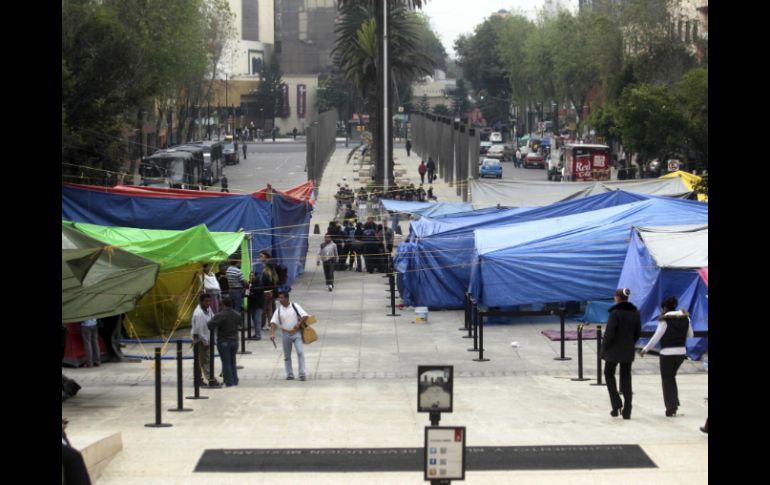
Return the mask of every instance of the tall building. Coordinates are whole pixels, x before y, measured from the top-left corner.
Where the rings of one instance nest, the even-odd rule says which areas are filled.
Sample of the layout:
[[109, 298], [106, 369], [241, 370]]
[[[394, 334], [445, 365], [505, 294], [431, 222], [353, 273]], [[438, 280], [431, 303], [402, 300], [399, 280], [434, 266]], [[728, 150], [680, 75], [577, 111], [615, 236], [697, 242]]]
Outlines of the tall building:
[[559, 11], [567, 9], [567, 0], [544, 0], [544, 4], [543, 8], [546, 16], [553, 17], [557, 16]]
[[275, 53], [279, 55], [283, 81], [287, 86], [288, 99], [284, 103], [290, 116], [275, 119], [276, 126], [283, 132], [289, 132], [296, 128], [301, 132], [317, 118], [316, 101], [319, 74], [329, 72], [332, 66], [332, 52], [336, 37], [334, 30], [337, 9], [335, 0], [274, 0], [275, 18]]

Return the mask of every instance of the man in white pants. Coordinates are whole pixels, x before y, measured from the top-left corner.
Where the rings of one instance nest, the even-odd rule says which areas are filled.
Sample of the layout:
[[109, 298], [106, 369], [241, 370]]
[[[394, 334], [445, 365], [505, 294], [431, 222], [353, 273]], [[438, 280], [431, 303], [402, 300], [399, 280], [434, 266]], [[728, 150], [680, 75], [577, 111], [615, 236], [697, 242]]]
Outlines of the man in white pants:
[[290, 303], [288, 291], [279, 291], [278, 296], [280, 304], [273, 314], [271, 321], [271, 339], [275, 338], [276, 327], [279, 326], [282, 331], [282, 341], [286, 374], [287, 374], [286, 380], [293, 380], [294, 376], [292, 368], [291, 353], [293, 343], [296, 350], [299, 362], [299, 379], [304, 382], [306, 378], [304, 351], [301, 328], [309, 316], [300, 305], [295, 303]]

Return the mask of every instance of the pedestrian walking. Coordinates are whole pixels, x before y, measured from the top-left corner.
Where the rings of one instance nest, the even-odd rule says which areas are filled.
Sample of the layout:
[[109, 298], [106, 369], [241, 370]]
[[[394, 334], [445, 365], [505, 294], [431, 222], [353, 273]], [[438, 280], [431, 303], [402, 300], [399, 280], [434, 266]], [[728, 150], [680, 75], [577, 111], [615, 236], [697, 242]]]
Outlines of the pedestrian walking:
[[228, 181], [227, 177], [223, 174], [221, 180], [220, 179], [221, 187], [221, 192], [224, 192], [229, 193], [228, 185]]
[[661, 347], [659, 361], [663, 395], [666, 410], [664, 414], [668, 417], [676, 417], [679, 405], [678, 390], [676, 379], [677, 372], [686, 357], [686, 339], [694, 336], [688, 312], [684, 310], [676, 310], [678, 303], [677, 297], [669, 296], [662, 301], [661, 314], [658, 319], [658, 326], [653, 336], [640, 353], [641, 358], [660, 342]]
[[337, 245], [332, 241], [331, 234], [326, 233], [318, 255], [317, 265], [323, 264], [323, 268], [324, 272], [327, 289], [331, 292], [333, 290], [334, 282], [334, 272], [335, 266], [339, 263], [339, 259]]
[[[418, 172], [420, 176], [421, 180], [421, 183], [424, 183], [425, 177], [425, 175], [428, 169], [426, 164], [424, 160], [421, 160], [421, 161], [418, 167]], [[430, 180], [430, 175], [429, 178]]]
[[263, 289], [261, 278], [262, 274], [259, 274], [255, 271], [251, 271], [247, 299], [248, 310], [251, 321], [251, 325], [254, 330], [254, 340], [261, 340], [262, 312], [264, 302]]
[[427, 166], [427, 170], [429, 182], [429, 184], [433, 182], [436, 178], [435, 171], [436, 171], [436, 167], [435, 163], [431, 157], [428, 158]]
[[[627, 288], [617, 289], [614, 295], [615, 305], [610, 308], [607, 326], [602, 343], [602, 357], [605, 361], [604, 374], [612, 408], [610, 415], [616, 418], [621, 411], [624, 419], [630, 419], [632, 406], [632, 399], [631, 368], [635, 353], [635, 342], [641, 337], [641, 323], [640, 314], [636, 307], [628, 301], [631, 291]], [[615, 378], [615, 370], [620, 364], [620, 390], [623, 395], [624, 402], [621, 400]]]
[[216, 330], [216, 341], [217, 349], [220, 355], [224, 380], [226, 387], [238, 386], [239, 381], [236, 364], [236, 354], [238, 346], [238, 332], [242, 319], [241, 314], [233, 309], [233, 302], [229, 295], [225, 295], [222, 299], [223, 310], [212, 318], [207, 324], [208, 330]]
[[296, 127], [295, 126], [292, 131], [293, 137], [295, 141], [298, 133], [298, 131]]
[[522, 154], [521, 149], [517, 147], [515, 154], [515, 167], [520, 167], [522, 163]]
[[272, 141], [275, 142], [276, 138], [277, 128], [275, 127], [273, 127], [272, 132]]
[[412, 146], [411, 140], [407, 139], [405, 147], [406, 147], [407, 156], [409, 157], [410, 155], [411, 150]]
[[81, 334], [86, 361], [84, 365], [87, 368], [99, 366], [101, 362], [100, 350], [98, 340], [98, 326], [97, 319], [86, 319], [81, 324]]
[[213, 310], [211, 306], [212, 300], [211, 295], [203, 293], [199, 297], [199, 304], [193, 312], [191, 332], [193, 344], [198, 350], [198, 360], [195, 364], [199, 366], [201, 373], [201, 380], [200, 384], [205, 386], [212, 385], [220, 385], [215, 379], [209, 382], [210, 361], [209, 340], [210, 332], [208, 328], [208, 323], [214, 316]]
[[248, 159], [247, 158], [247, 146], [245, 140], [242, 145], [242, 149], [244, 157], [244, 160]]
[[277, 327], [281, 327], [282, 339], [282, 343], [286, 375], [286, 380], [293, 380], [294, 376], [291, 357], [292, 345], [296, 349], [299, 365], [299, 378], [302, 382], [306, 380], [306, 376], [304, 352], [304, 347], [301, 329], [303, 324], [307, 321], [308, 315], [299, 304], [290, 302], [289, 293], [288, 291], [283, 290], [278, 292], [279, 306], [275, 311], [271, 320], [271, 339], [275, 339], [275, 331]]
[[274, 301], [276, 297], [276, 290], [278, 286], [279, 279], [275, 265], [272, 260], [270, 254], [266, 249], [259, 252], [259, 259], [263, 266], [261, 279], [262, 287], [263, 303], [262, 308], [263, 310], [261, 322], [261, 328], [265, 330], [274, 310]]

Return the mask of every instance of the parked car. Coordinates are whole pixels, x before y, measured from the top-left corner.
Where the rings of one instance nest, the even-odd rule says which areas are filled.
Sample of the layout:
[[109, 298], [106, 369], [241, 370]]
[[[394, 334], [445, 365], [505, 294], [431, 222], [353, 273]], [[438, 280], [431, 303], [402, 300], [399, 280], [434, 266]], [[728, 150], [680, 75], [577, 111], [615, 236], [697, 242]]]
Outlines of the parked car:
[[493, 143], [501, 143], [503, 142], [502, 133], [498, 132], [492, 132], [490, 135], [490, 141]]
[[492, 142], [488, 141], [481, 141], [480, 144], [480, 154], [486, 154], [488, 150], [492, 145]]
[[536, 152], [532, 151], [525, 156], [524, 163], [524, 168], [529, 168], [530, 166], [534, 166], [538, 168], [546, 169], [546, 163], [544, 157]]
[[502, 178], [502, 165], [500, 161], [495, 159], [485, 158], [480, 165], [479, 170], [479, 177], [484, 178], [482, 177], [492, 176], [498, 178]]
[[504, 154], [504, 145], [500, 144], [493, 145], [487, 150], [486, 155], [487, 158], [494, 158], [502, 161]]

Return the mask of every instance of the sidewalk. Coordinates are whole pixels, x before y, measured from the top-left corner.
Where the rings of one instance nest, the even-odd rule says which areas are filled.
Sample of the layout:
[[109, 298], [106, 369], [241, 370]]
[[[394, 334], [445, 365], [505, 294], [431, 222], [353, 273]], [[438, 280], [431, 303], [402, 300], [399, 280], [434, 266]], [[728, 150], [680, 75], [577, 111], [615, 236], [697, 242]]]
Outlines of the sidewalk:
[[[639, 444], [658, 467], [638, 469], [466, 472], [466, 484], [491, 484], [702, 484], [708, 481], [708, 437], [697, 431], [707, 416], [708, 377], [700, 362], [684, 362], [678, 377], [682, 417], [665, 418], [657, 357], [637, 358], [633, 368], [634, 406], [632, 420], [612, 419], [606, 388], [570, 380], [577, 376], [576, 341], [566, 342], [567, 361], [556, 361], [560, 345], [539, 334], [544, 329], [558, 329], [558, 319], [543, 317], [521, 319], [514, 325], [490, 325], [484, 329], [486, 362], [473, 362], [472, 340], [462, 338], [463, 311], [430, 312], [428, 324], [415, 324], [413, 308], [399, 310], [400, 317], [387, 316], [388, 295], [383, 275], [345, 271], [335, 273], [335, 291], [327, 292], [322, 271], [314, 261], [323, 235], [311, 233], [315, 223], [323, 230], [333, 215], [336, 186], [345, 176], [353, 190], [353, 162], [345, 163], [348, 151], [338, 145], [321, 180], [319, 200], [311, 224], [306, 272], [293, 285], [292, 300], [317, 316], [319, 340], [306, 348], [308, 381], [286, 381], [282, 353], [267, 340], [246, 343], [252, 354], [238, 356], [240, 386], [233, 388], [201, 391], [209, 400], [183, 402], [194, 412], [172, 413], [165, 411], [176, 406], [175, 364], [163, 361], [163, 422], [173, 423], [173, 428], [144, 428], [154, 420], [153, 374], [150, 362], [107, 364], [91, 369], [62, 369], [82, 386], [78, 395], [62, 404], [62, 414], [70, 419], [68, 434], [75, 447], [84, 447], [88, 436], [121, 432], [124, 449], [109, 464], [98, 484], [358, 484], [424, 484], [422, 473], [194, 473], [195, 466], [205, 449], [259, 449], [422, 447], [425, 426], [429, 425], [428, 413], [417, 413], [417, 365], [454, 365], [454, 413], [442, 415], [441, 424], [467, 426], [467, 446]], [[406, 168], [408, 178], [418, 181], [418, 157], [396, 147], [396, 157]], [[596, 342], [584, 342], [585, 377], [595, 378]], [[444, 182], [433, 185], [440, 201], [460, 200]], [[192, 362], [185, 361], [185, 397], [192, 394]], [[129, 354], [152, 352], [153, 345], [123, 349]], [[577, 322], [568, 321], [567, 330], [575, 330]]]

